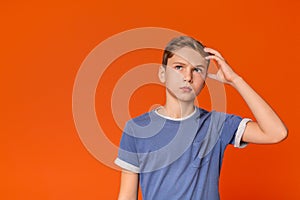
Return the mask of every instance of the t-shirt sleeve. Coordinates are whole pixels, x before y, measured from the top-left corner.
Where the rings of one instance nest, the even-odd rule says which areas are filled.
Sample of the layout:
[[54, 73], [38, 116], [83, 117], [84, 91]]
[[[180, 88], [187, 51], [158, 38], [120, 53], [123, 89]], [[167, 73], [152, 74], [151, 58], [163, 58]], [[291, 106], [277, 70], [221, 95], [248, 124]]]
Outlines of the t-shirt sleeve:
[[224, 124], [221, 135], [223, 143], [224, 142], [227, 146], [227, 144], [231, 144], [238, 148], [243, 148], [247, 146], [247, 143], [242, 141], [242, 137], [244, 133], [246, 126], [247, 122], [251, 121], [251, 119], [246, 118], [242, 118], [239, 116], [230, 114], [226, 114], [226, 118]]
[[135, 173], [139, 173], [140, 172], [138, 156], [136, 147], [136, 143], [133, 131], [131, 125], [130, 121], [128, 121], [124, 129], [120, 143], [119, 151], [118, 152], [118, 156], [115, 161], [115, 164], [124, 169]]

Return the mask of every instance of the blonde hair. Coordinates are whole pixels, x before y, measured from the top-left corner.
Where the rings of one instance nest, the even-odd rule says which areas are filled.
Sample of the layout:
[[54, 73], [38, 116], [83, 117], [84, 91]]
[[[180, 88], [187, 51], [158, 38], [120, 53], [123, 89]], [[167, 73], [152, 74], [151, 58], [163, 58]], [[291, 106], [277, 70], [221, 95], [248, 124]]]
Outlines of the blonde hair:
[[[175, 51], [180, 49], [184, 47], [187, 47], [191, 48], [200, 53], [201, 56], [205, 57], [209, 55], [208, 53], [204, 51], [205, 46], [202, 43], [195, 39], [189, 36], [178, 36], [180, 37], [173, 38], [167, 45], [164, 50], [162, 62], [162, 64], [165, 68], [167, 65], [168, 59], [172, 57], [173, 56]], [[209, 65], [209, 61], [208, 59], [208, 63], [207, 67]]]

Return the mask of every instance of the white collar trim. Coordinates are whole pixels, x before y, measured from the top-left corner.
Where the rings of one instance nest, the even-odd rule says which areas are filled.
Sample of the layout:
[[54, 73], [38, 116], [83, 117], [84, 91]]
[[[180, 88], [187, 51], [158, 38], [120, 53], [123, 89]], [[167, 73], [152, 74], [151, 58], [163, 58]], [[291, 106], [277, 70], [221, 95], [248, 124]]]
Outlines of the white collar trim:
[[154, 111], [155, 113], [161, 117], [163, 117], [163, 118], [175, 121], [180, 121], [185, 120], [193, 116], [196, 112], [196, 108], [194, 105], [194, 111], [192, 113], [185, 117], [181, 118], [174, 118], [163, 115], [157, 112], [159, 111], [156, 111], [160, 108], [162, 107], [160, 107], [156, 108]]

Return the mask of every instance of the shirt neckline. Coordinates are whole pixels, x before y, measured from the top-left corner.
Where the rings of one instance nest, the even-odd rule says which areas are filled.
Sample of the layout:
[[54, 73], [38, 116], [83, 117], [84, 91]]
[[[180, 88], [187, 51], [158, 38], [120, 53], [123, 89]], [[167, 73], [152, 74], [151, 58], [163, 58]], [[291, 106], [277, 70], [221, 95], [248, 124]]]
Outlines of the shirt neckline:
[[174, 118], [163, 115], [159, 113], [158, 112], [157, 110], [161, 107], [159, 107], [155, 109], [154, 108], [154, 113], [159, 116], [166, 119], [174, 121], [182, 121], [192, 117], [196, 112], [197, 110], [196, 106], [194, 106], [194, 111], [190, 114], [187, 116], [180, 118]]

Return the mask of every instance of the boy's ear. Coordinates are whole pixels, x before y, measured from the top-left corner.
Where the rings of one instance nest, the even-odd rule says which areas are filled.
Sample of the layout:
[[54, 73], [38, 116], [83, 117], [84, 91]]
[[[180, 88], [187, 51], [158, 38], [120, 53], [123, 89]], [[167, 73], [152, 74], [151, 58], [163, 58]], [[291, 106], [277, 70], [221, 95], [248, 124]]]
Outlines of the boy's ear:
[[158, 74], [159, 80], [163, 83], [165, 83], [165, 74], [166, 70], [165, 67], [161, 66], [159, 68]]

